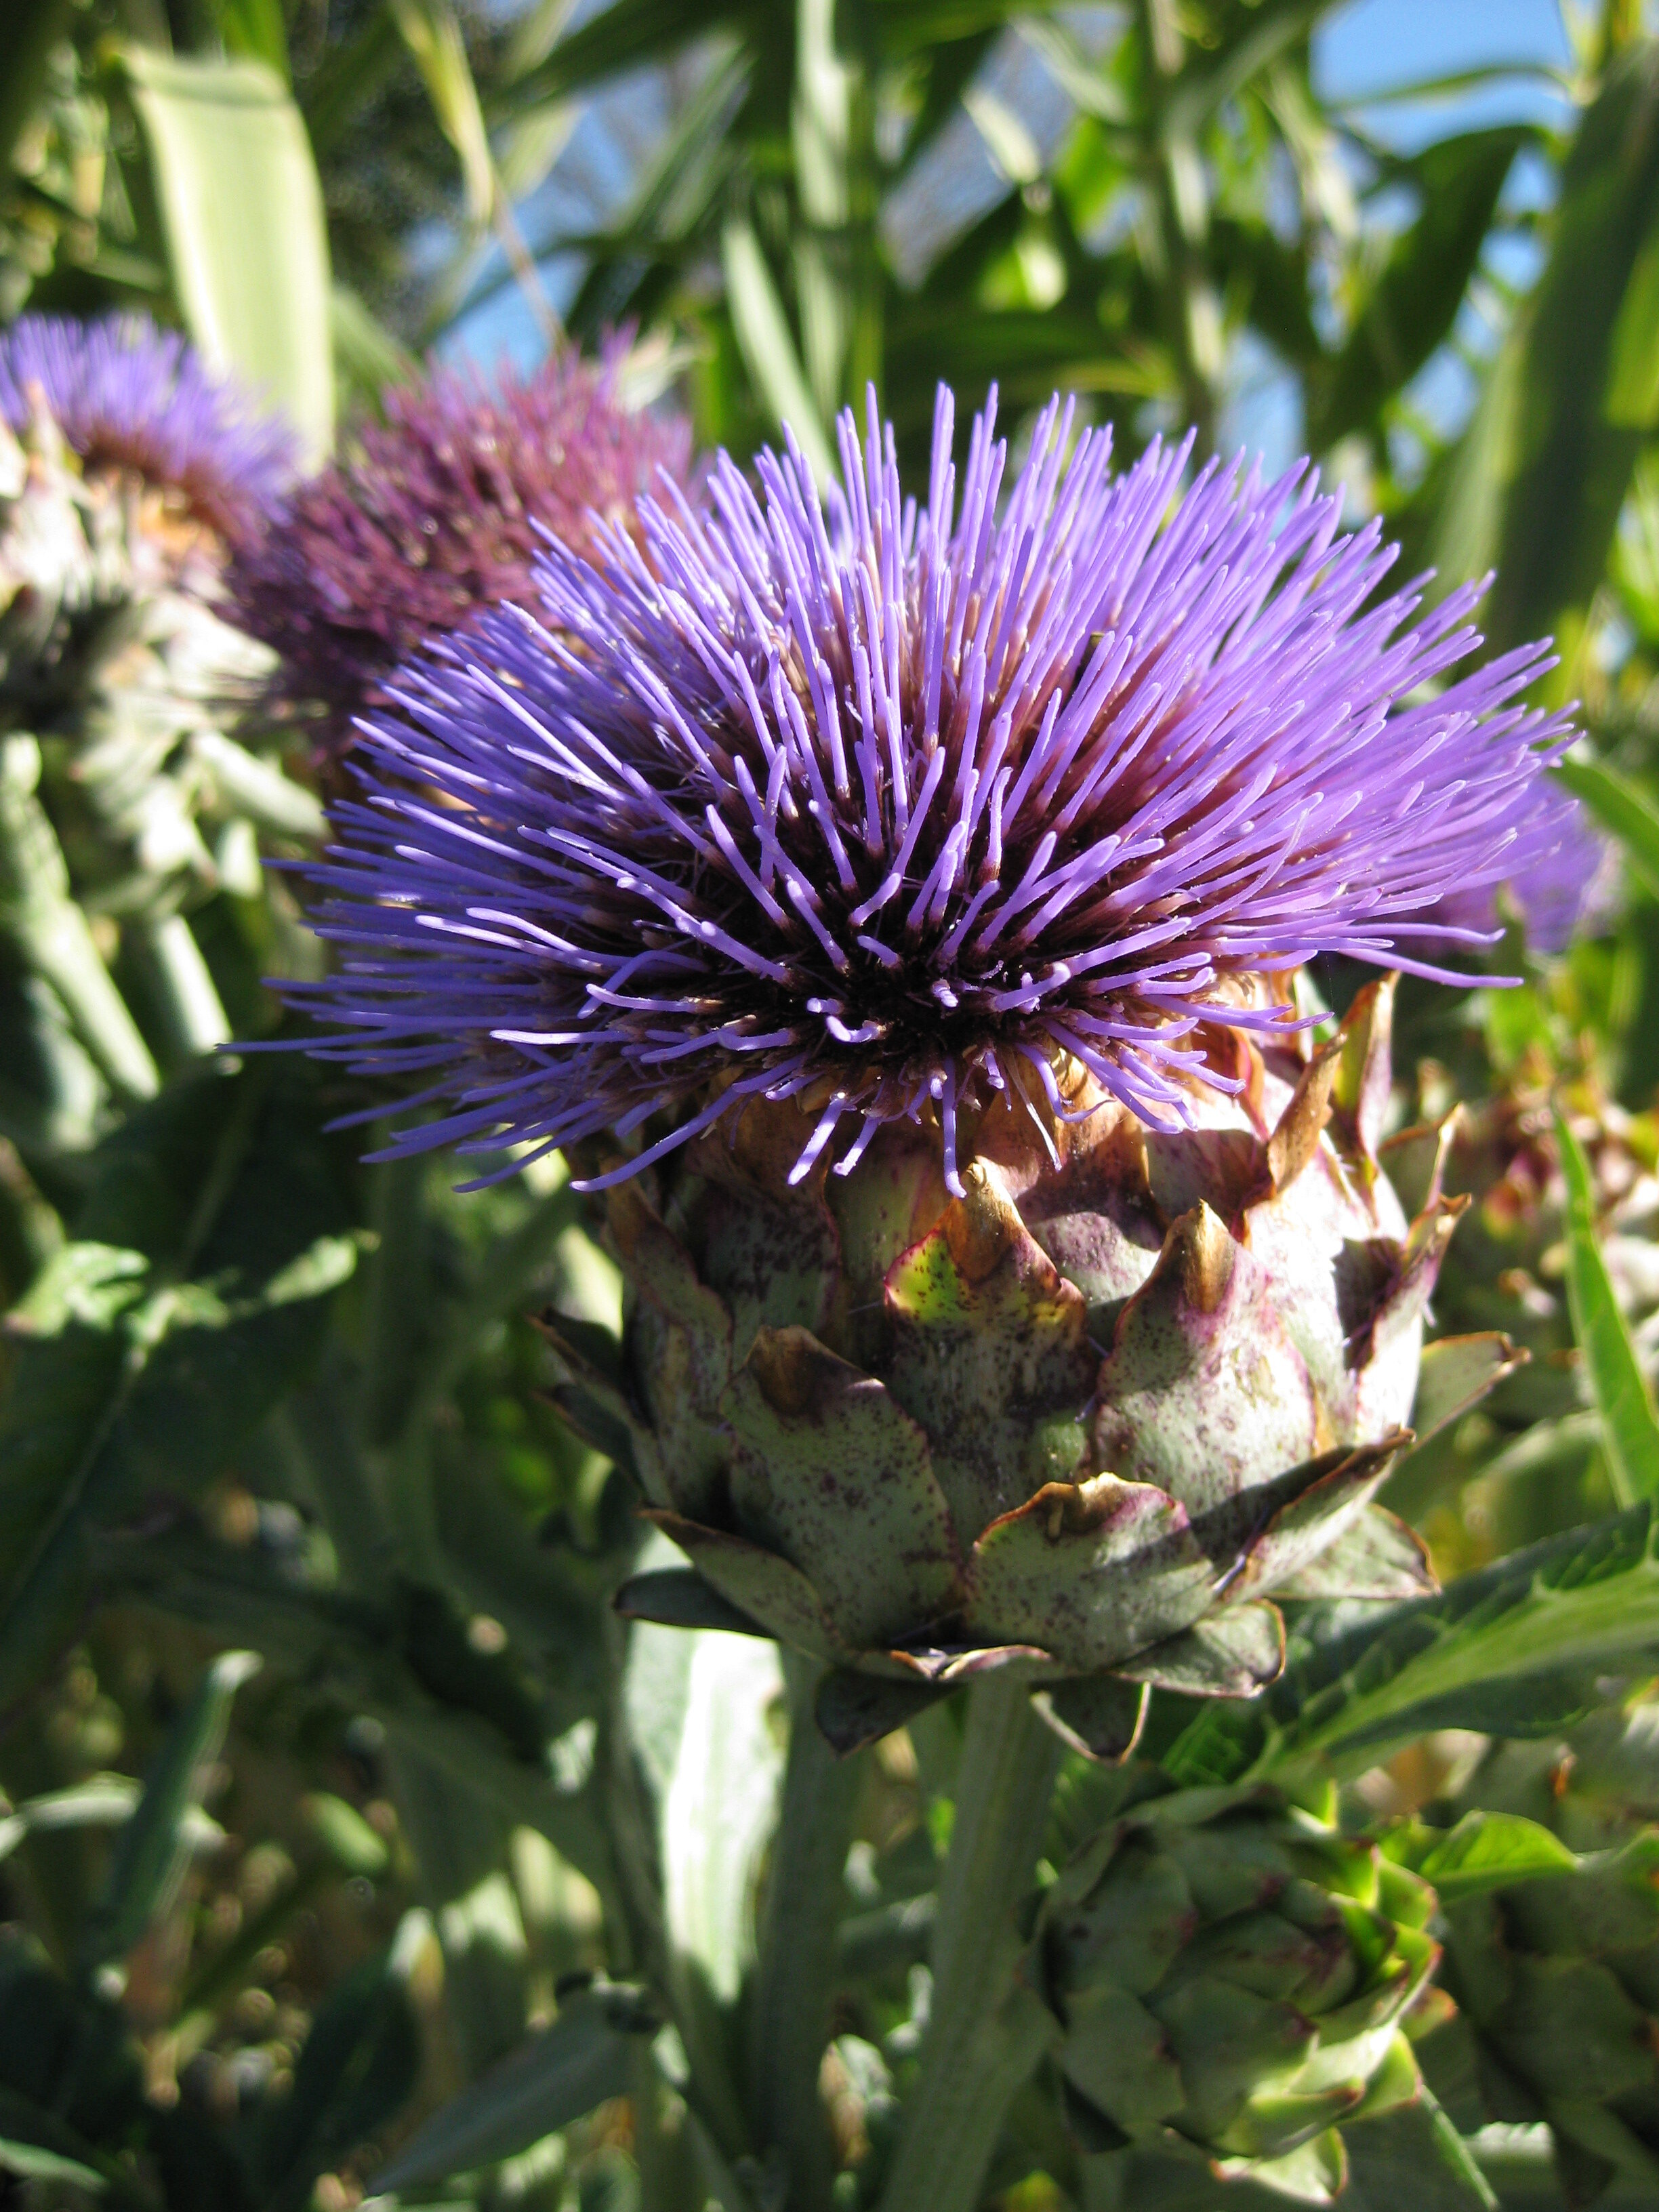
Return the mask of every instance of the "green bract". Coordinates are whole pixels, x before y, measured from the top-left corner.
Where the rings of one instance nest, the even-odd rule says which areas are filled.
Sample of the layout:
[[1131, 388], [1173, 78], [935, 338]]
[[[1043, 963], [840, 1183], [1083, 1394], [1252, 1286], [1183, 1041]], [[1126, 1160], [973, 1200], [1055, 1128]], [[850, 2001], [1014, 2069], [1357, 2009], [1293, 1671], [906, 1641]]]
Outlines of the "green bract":
[[1401, 2023], [1432, 1970], [1439, 1948], [1424, 1930], [1435, 1900], [1430, 1887], [1266, 1787], [1188, 1791], [1136, 1807], [1082, 1846], [1046, 1894], [1026, 1972], [1056, 2015], [1062, 2033], [1060, 2060], [1074, 2126], [1089, 2149], [1176, 2136], [1209, 2155], [1220, 2167], [1305, 2201], [1325, 2201], [1343, 2185], [1346, 2162], [1337, 2126], [1395, 2108], [1417, 2096], [1420, 2077]]
[[[1071, 1119], [1051, 1118], [1044, 1151], [1031, 1116], [1007, 1104], [978, 1122], [963, 1198], [947, 1196], [936, 1133], [900, 1124], [883, 1131], [851, 1176], [785, 1180], [802, 1146], [800, 1108], [753, 1104], [689, 1150], [673, 1175], [625, 1180], [609, 1194], [609, 1230], [633, 1292], [623, 1376], [604, 1378], [553, 1316], [571, 1417], [608, 1450], [629, 1450], [654, 1519], [689, 1554], [720, 1611], [686, 1577], [641, 1577], [622, 1593], [623, 1610], [675, 1620], [742, 1621], [832, 1663], [820, 1718], [844, 1744], [882, 1732], [911, 1705], [988, 1667], [1016, 1666], [1040, 1689], [1061, 1732], [1099, 1755], [1120, 1756], [1133, 1741], [1149, 1684], [1206, 1695], [1254, 1694], [1281, 1669], [1284, 1629], [1273, 1595], [1407, 1597], [1432, 1587], [1418, 1540], [1371, 1499], [1409, 1436], [1425, 1304], [1460, 1206], [1439, 1195], [1443, 1128], [1379, 1140], [1389, 1088], [1389, 986], [1363, 991], [1337, 1036], [1317, 1049], [1293, 1032], [1259, 1047], [1218, 1025], [1199, 1039], [1237, 1096], [1194, 1085], [1190, 1130], [1164, 1134], [1076, 1085]], [[1436, 1346], [1435, 1420], [1480, 1394], [1504, 1347], [1482, 1339]]]

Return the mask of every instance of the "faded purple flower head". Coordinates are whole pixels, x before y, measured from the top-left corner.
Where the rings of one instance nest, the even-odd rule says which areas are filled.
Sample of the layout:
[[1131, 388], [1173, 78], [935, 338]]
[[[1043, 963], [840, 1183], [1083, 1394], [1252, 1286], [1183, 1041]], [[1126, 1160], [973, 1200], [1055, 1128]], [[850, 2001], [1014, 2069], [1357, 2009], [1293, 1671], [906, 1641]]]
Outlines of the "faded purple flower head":
[[690, 455], [689, 427], [624, 407], [617, 395], [614, 358], [593, 365], [571, 355], [550, 361], [524, 382], [507, 378], [494, 393], [474, 375], [441, 368], [419, 386], [387, 392], [385, 422], [362, 430], [356, 453], [324, 471], [298, 492], [284, 528], [234, 564], [228, 583], [240, 624], [279, 653], [278, 696], [314, 715], [320, 747], [336, 752], [354, 741], [353, 719], [386, 701], [386, 680], [429, 638], [459, 629], [507, 599], [534, 600], [533, 570], [550, 534], [580, 552], [592, 542], [592, 514], [624, 524], [660, 469], [683, 478]]
[[30, 314], [0, 335], [0, 417], [16, 433], [24, 429], [40, 403], [88, 470], [131, 471], [153, 486], [179, 494], [201, 520], [233, 544], [258, 534], [296, 472], [296, 453], [291, 433], [279, 417], [263, 411], [234, 380], [213, 374], [181, 333], [161, 330], [142, 314], [115, 314], [87, 323], [64, 317]]
[[[1616, 905], [1620, 873], [1616, 852], [1593, 825], [1577, 800], [1558, 785], [1540, 787], [1534, 800], [1534, 844], [1543, 844], [1553, 829], [1556, 840], [1552, 850], [1535, 850], [1525, 872], [1515, 862], [1504, 884], [1531, 951], [1551, 955], [1563, 951], [1577, 929], [1604, 921]], [[1437, 902], [1424, 918], [1451, 933], [1443, 941], [1469, 941], [1470, 933], [1494, 938], [1502, 929], [1497, 885], [1487, 883], [1454, 890]]]
[[1331, 952], [1434, 975], [1435, 902], [1532, 873], [1563, 846], [1564, 818], [1544, 768], [1571, 732], [1517, 701], [1549, 656], [1529, 646], [1420, 696], [1474, 650], [1472, 586], [1421, 615], [1416, 596], [1373, 597], [1394, 556], [1374, 525], [1348, 538], [1305, 463], [1274, 483], [1212, 463], [1181, 494], [1188, 448], [1157, 446], [1115, 478], [1107, 440], [1051, 404], [1006, 504], [993, 404], [975, 423], [958, 485], [950, 394], [941, 391], [926, 507], [902, 497], [890, 432], [839, 426], [845, 484], [822, 503], [797, 449], [758, 458], [761, 497], [721, 455], [705, 514], [642, 504], [644, 549], [611, 530], [602, 570], [552, 547], [538, 571], [544, 619], [503, 609], [399, 683], [399, 708], [357, 755], [364, 796], [337, 805], [322, 932], [348, 949], [339, 974], [289, 994], [344, 1032], [316, 1048], [371, 1073], [423, 1076], [443, 1115], [404, 1131], [394, 1150], [455, 1142], [472, 1152], [644, 1133], [627, 1174], [754, 1097], [797, 1098], [811, 1113], [798, 1175], [826, 1150], [846, 1173], [882, 1123], [905, 1118], [939, 1127], [947, 1182], [959, 1188], [958, 1132], [974, 1109], [1009, 1091], [1034, 1115], [1064, 1114], [1067, 1055], [1150, 1123], [1181, 1122], [1196, 1080], [1217, 1081], [1190, 1037], [1200, 1019], [1260, 1028], [1283, 1018], [1237, 981]]

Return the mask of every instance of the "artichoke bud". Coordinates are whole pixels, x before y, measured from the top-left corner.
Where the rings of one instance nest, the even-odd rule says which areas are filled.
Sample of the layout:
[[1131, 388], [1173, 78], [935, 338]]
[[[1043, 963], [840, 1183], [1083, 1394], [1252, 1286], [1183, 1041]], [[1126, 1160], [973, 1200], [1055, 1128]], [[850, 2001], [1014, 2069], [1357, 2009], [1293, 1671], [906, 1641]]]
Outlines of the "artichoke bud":
[[[1409, 1596], [1433, 1587], [1417, 1539], [1372, 1499], [1410, 1433], [1426, 1303], [1459, 1207], [1438, 1188], [1445, 1131], [1416, 1130], [1384, 1143], [1391, 983], [1369, 985], [1328, 1044], [1267, 1021], [1252, 1037], [1218, 1023], [1196, 1040], [1231, 1094], [1194, 1080], [1186, 1129], [1158, 1130], [1062, 1066], [1056, 1111], [1035, 1085], [965, 1121], [961, 1195], [949, 1194], [938, 1131], [900, 1121], [884, 1126], [843, 1175], [828, 1152], [799, 1171], [810, 1103], [750, 1102], [657, 1170], [617, 1182], [607, 1194], [609, 1235], [632, 1290], [623, 1379], [604, 1378], [550, 1316], [569, 1418], [606, 1449], [624, 1436], [653, 1519], [688, 1553], [708, 1595], [655, 1573], [624, 1588], [618, 1602], [631, 1613], [750, 1626], [815, 1655], [833, 1669], [818, 1710], [828, 1734], [850, 1748], [969, 1674], [1017, 1668], [1063, 1735], [1097, 1756], [1121, 1757], [1133, 1742], [1151, 1684], [1202, 1695], [1253, 1695], [1280, 1672], [1284, 1630], [1274, 1597]], [[1436, 1419], [1467, 1403], [1491, 1377], [1480, 1358], [1443, 1367]]]
[[1073, 2128], [1086, 2149], [1102, 2150], [1177, 2137], [1207, 2155], [1221, 2175], [1240, 2176], [1303, 2201], [1325, 2201], [1342, 2187], [1346, 2163], [1338, 2128], [1411, 2102], [1421, 2084], [1406, 2027], [1439, 1954], [1425, 1927], [1435, 1904], [1430, 1887], [1267, 1786], [1183, 1791], [1137, 1806], [1080, 1847], [1045, 1895], [1024, 1974], [1060, 2026], [1059, 2061]]
[[1583, 1854], [1577, 1869], [1508, 1887], [1446, 1907], [1443, 1979], [1474, 2039], [1479, 2085], [1486, 2108], [1498, 2122], [1549, 2124], [1559, 2176], [1569, 2205], [1591, 2205], [1619, 2179], [1659, 2190], [1659, 1826], [1652, 1824], [1659, 1797], [1659, 1706], [1642, 1698], [1593, 1716], [1563, 1742], [1497, 1746], [1458, 1799], [1458, 1810], [1516, 1812], [1538, 1820]]

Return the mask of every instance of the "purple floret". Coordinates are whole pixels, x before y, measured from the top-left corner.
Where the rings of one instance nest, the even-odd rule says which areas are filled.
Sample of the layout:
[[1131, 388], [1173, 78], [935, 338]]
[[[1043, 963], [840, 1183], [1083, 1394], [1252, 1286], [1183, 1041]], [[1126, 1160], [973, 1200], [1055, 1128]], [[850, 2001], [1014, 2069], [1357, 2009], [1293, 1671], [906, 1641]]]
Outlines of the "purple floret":
[[234, 380], [213, 374], [182, 334], [159, 329], [142, 314], [114, 314], [88, 323], [65, 317], [29, 314], [0, 335], [0, 419], [21, 434], [40, 402], [87, 469], [131, 470], [152, 485], [179, 494], [198, 517], [233, 544], [257, 536], [278, 507], [296, 471], [297, 453], [291, 433], [281, 418], [262, 410]]
[[626, 524], [661, 469], [683, 478], [691, 445], [688, 425], [624, 407], [616, 392], [615, 358], [592, 364], [570, 353], [553, 359], [524, 380], [506, 377], [494, 392], [471, 374], [438, 369], [423, 384], [386, 392], [385, 422], [363, 428], [355, 451], [301, 488], [284, 526], [233, 564], [227, 583], [240, 624], [278, 653], [277, 698], [307, 717], [322, 753], [337, 754], [355, 741], [355, 718], [386, 702], [386, 681], [429, 639], [464, 626], [507, 599], [535, 603], [534, 569], [550, 534], [580, 552], [591, 544], [594, 515]]
[[1306, 463], [1276, 482], [1212, 463], [1181, 493], [1189, 447], [1158, 446], [1114, 477], [1108, 440], [1051, 404], [1006, 504], [994, 403], [975, 423], [958, 486], [950, 393], [941, 391], [926, 506], [902, 497], [890, 429], [839, 425], [845, 483], [822, 502], [797, 448], [758, 457], [760, 498], [725, 455], [714, 468], [708, 514], [642, 502], [643, 547], [610, 530], [600, 569], [555, 546], [538, 568], [543, 619], [506, 608], [402, 678], [398, 708], [356, 754], [363, 797], [337, 805], [320, 929], [347, 950], [340, 973], [289, 994], [343, 1032], [315, 1048], [369, 1074], [426, 1079], [416, 1103], [444, 1109], [404, 1130], [393, 1149], [562, 1146], [606, 1132], [639, 1145], [625, 1175], [756, 1097], [797, 1099], [810, 1114], [798, 1175], [826, 1151], [846, 1173], [884, 1123], [936, 1125], [953, 1190], [963, 1116], [1002, 1092], [1060, 1115], [1067, 1055], [1149, 1123], [1179, 1124], [1209, 1071], [1190, 1035], [1200, 1020], [1261, 1028], [1280, 1018], [1232, 979], [1290, 969], [1322, 952], [1443, 976], [1434, 947], [1487, 940], [1426, 910], [1553, 863], [1567, 835], [1548, 765], [1572, 732], [1520, 700], [1550, 657], [1528, 646], [1425, 691], [1474, 652], [1472, 586], [1424, 613], [1413, 592], [1375, 598], [1395, 556], [1374, 525], [1347, 538]]

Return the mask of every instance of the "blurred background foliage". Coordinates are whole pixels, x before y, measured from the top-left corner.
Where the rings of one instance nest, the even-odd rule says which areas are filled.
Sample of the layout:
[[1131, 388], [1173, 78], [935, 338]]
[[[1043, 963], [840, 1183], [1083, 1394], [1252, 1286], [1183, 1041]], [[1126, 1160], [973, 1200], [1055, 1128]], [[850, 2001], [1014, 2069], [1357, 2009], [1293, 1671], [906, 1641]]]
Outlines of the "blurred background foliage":
[[[1659, 1344], [1659, 27], [1634, 0], [1553, 9], [1492, 0], [1452, 7], [1478, 56], [1419, 67], [1413, 0], [1164, 0], [1063, 7], [992, 0], [12, 0], [0, 13], [0, 314], [141, 306], [264, 389], [320, 456], [427, 354], [520, 360], [625, 328], [633, 397], [679, 396], [703, 443], [746, 453], [787, 416], [814, 463], [828, 465], [836, 411], [874, 382], [914, 468], [943, 378], [971, 403], [995, 380], [1011, 428], [1060, 386], [1132, 453], [1159, 432], [1312, 456], [1446, 583], [1496, 568], [1488, 629], [1500, 646], [1553, 630], [1563, 656], [1549, 689], [1585, 702], [1579, 789], [1626, 837], [1596, 931], [1547, 967], [1510, 938], [1521, 990], [1402, 994], [1399, 1118], [1466, 1103], [1452, 1172], [1475, 1199], [1442, 1282], [1440, 1325], [1510, 1329], [1534, 1362], [1405, 1467], [1391, 1491], [1451, 1576], [1608, 1510], [1619, 1494], [1572, 1346], [1552, 1085], [1585, 1148], [1613, 1288], [1650, 1372]], [[377, 2189], [408, 2203], [783, 2212], [743, 2132], [744, 2004], [766, 1954], [764, 1876], [787, 1688], [770, 1648], [618, 1624], [605, 1601], [638, 1543], [623, 1477], [553, 1413], [534, 1310], [615, 1337], [618, 1285], [558, 1172], [459, 1200], [444, 1163], [367, 1168], [324, 1121], [374, 1103], [308, 1064], [204, 1062], [201, 1046], [275, 1022], [259, 976], [310, 957], [292, 888], [245, 865], [216, 825], [216, 863], [155, 920], [222, 1013], [204, 1036], [133, 921], [90, 906], [84, 929], [121, 1002], [113, 1042], [28, 965], [28, 883], [0, 882], [0, 2175], [2, 2203], [343, 2209]], [[827, 2087], [843, 2207], [872, 2202], [927, 1998], [921, 1964], [957, 1739], [945, 1711], [863, 1763]], [[1036, 2093], [1018, 2108], [994, 2183], [1008, 2212], [1104, 2203]], [[1449, 1771], [1433, 1749], [1360, 1781], [1355, 1804], [1420, 1802]], [[1506, 2203], [1558, 2203], [1547, 2168], [1515, 2142], [1491, 2154]], [[306, 848], [305, 794], [249, 816], [269, 852]], [[25, 818], [37, 767], [8, 738], [0, 801]], [[1364, 19], [1368, 82], [1334, 86], [1328, 58]], [[1147, 2204], [1212, 2201], [1186, 2172], [1143, 2178]], [[1060, 1793], [1053, 1856], [1094, 1800], [1080, 1771]], [[1386, 2159], [1354, 2202], [1398, 2203]], [[635, 1985], [678, 1993], [667, 2028]]]

